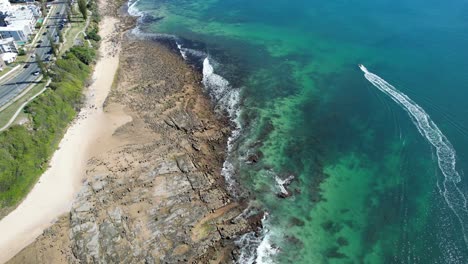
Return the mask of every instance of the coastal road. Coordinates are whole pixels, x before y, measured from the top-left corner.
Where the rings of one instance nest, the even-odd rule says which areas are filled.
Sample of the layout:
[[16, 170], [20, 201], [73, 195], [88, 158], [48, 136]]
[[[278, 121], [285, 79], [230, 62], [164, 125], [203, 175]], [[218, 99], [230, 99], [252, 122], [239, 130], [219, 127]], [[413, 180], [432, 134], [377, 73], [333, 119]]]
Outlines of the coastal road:
[[[13, 78], [10, 78], [0, 84], [0, 107], [6, 104], [12, 100], [29, 86], [34, 83], [38, 83], [39, 77], [34, 75], [34, 73], [40, 71], [35, 58], [29, 57], [24, 66], [20, 69], [18, 71]], [[51, 13], [44, 26], [46, 30], [40, 31], [37, 43], [41, 42], [42, 43], [33, 45], [40, 45], [37, 47], [33, 47], [34, 54], [38, 54], [42, 59], [51, 58], [52, 52], [51, 44], [49, 41], [48, 35], [50, 34], [55, 41], [57, 35], [58, 37], [59, 24], [62, 19], [66, 18], [66, 13], [67, 5], [66, 1], [62, 0], [63, 1], [55, 1], [51, 3], [52, 6], [50, 11]], [[42, 32], [48, 32], [42, 36]], [[25, 68], [27, 64], [29, 67]]]

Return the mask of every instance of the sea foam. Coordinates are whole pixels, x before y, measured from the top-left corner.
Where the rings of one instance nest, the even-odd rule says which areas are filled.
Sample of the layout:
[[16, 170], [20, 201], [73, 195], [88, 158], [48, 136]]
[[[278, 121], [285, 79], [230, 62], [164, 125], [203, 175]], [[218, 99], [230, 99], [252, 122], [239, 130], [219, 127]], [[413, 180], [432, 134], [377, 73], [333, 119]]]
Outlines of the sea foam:
[[[203, 76], [202, 81], [204, 88], [214, 103], [217, 111], [226, 113], [235, 126], [227, 142], [227, 151], [228, 155], [224, 162], [221, 173], [225, 180], [228, 191], [233, 195], [237, 195], [237, 183], [235, 179], [236, 169], [231, 159], [235, 159], [232, 152], [235, 143], [241, 134], [242, 128], [239, 116], [240, 114], [240, 105], [241, 97], [239, 88], [235, 88], [230, 85], [229, 81], [220, 75], [216, 74], [214, 66], [212, 65], [208, 54], [202, 51], [184, 47], [182, 40], [176, 36], [168, 34], [154, 33], [149, 33], [142, 31], [138, 24], [131, 32], [132, 35], [141, 39], [166, 40], [170, 40], [174, 41], [183, 59], [188, 61], [190, 56], [198, 59], [203, 58], [202, 69]], [[243, 235], [234, 242], [241, 247], [241, 253], [238, 263], [246, 264], [251, 263], [271, 263], [271, 256], [278, 252], [271, 244], [270, 239], [271, 234], [267, 228], [261, 229], [261, 235], [251, 232]], [[128, 13], [139, 18], [143, 17], [144, 13], [136, 7], [139, 0], [128, 3]], [[267, 213], [262, 220], [262, 225], [266, 226]]]
[[127, 11], [129, 15], [136, 17], [143, 17], [144, 15], [144, 13], [137, 8], [136, 5], [138, 4], [139, 0], [134, 0], [136, 1], [128, 1], [127, 5], [128, 7]]
[[226, 181], [227, 187], [231, 193], [236, 194], [236, 182], [234, 178], [235, 172], [235, 167], [231, 161], [232, 157], [232, 150], [234, 142], [237, 140], [241, 133], [242, 128], [239, 119], [239, 114], [240, 110], [239, 106], [240, 98], [240, 90], [233, 88], [227, 80], [214, 72], [214, 68], [207, 56], [203, 62], [203, 77], [202, 82], [207, 92], [215, 103], [217, 109], [228, 114], [229, 118], [233, 121], [235, 127], [227, 141], [228, 155], [225, 161], [221, 172]]
[[278, 248], [273, 246], [271, 240], [273, 233], [268, 227], [268, 220], [269, 214], [265, 213], [262, 219], [262, 225], [265, 227], [258, 233], [252, 232], [242, 235], [239, 239], [235, 241], [236, 245], [240, 247], [241, 251], [236, 263], [243, 264], [270, 264], [274, 263], [273, 256], [279, 252]]
[[406, 111], [422, 136], [434, 147], [437, 157], [438, 165], [444, 177], [443, 183], [439, 190], [447, 204], [459, 221], [465, 241], [465, 246], [468, 246], [468, 239], [466, 232], [468, 229], [468, 215], [467, 200], [464, 193], [459, 189], [457, 185], [461, 180], [460, 175], [456, 169], [456, 153], [454, 148], [446, 137], [421, 106], [417, 104], [405, 94], [399, 91], [393, 86], [375, 74], [369, 72], [365, 66], [359, 65], [360, 68], [364, 73], [365, 78], [381, 91], [388, 96]]

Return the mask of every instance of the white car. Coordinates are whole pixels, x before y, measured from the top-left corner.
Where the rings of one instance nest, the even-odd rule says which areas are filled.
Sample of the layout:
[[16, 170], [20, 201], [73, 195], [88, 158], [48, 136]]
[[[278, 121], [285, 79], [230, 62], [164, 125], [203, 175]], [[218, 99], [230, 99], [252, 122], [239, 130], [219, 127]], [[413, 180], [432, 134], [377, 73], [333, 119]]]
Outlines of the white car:
[[38, 76], [40, 73], [41, 72], [37, 71], [33, 73], [34, 76]]

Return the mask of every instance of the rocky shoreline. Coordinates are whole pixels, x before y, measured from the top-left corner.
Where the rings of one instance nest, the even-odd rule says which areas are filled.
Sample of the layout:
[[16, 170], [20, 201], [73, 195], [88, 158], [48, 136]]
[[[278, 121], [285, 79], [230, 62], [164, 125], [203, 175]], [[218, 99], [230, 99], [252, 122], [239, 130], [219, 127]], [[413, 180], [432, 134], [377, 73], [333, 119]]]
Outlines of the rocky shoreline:
[[[110, 114], [117, 109], [132, 117], [132, 121], [118, 128], [112, 136], [119, 143], [89, 160], [86, 173], [87, 179], [75, 200], [70, 213], [62, 217], [31, 244], [8, 263], [218, 263], [229, 263], [236, 259], [234, 239], [247, 232], [256, 231], [261, 223], [262, 215], [254, 215], [247, 219], [243, 214], [247, 204], [234, 200], [225, 189], [224, 179], [220, 173], [226, 154], [227, 139], [230, 134], [230, 122], [224, 117], [215, 114], [213, 106], [201, 86], [201, 74], [187, 64], [180, 56], [161, 44], [148, 40], [137, 40], [128, 35], [116, 34], [114, 41], [121, 42], [120, 65], [113, 89], [106, 101], [105, 111]], [[124, 31], [132, 28], [132, 18], [122, 18], [118, 29]], [[116, 5], [107, 10], [106, 14], [117, 14]]]

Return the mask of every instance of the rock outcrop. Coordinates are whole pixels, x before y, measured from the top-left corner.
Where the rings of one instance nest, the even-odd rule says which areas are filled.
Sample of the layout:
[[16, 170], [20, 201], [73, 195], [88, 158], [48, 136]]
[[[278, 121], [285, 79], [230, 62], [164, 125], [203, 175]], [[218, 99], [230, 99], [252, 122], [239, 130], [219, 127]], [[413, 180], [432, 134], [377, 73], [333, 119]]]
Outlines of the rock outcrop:
[[75, 200], [70, 213], [62, 218], [60, 226], [55, 225], [49, 230], [58, 230], [64, 239], [56, 241], [47, 231], [34, 243], [12, 261], [16, 263], [28, 263], [25, 251], [39, 255], [35, 250], [41, 248], [39, 264], [50, 256], [58, 256], [52, 263], [227, 263], [232, 261], [231, 253], [235, 247], [233, 241], [237, 236], [256, 228], [259, 219], [250, 220], [240, 216], [245, 208], [225, 191], [223, 178], [220, 174], [225, 155], [226, 141], [230, 132], [228, 120], [214, 114], [213, 108], [207, 96], [202, 93], [201, 76], [178, 56], [163, 46], [152, 42], [127, 39], [123, 44], [120, 68], [117, 83], [106, 103], [107, 109], [116, 105], [124, 107], [126, 113], [132, 116], [132, 121], [119, 128], [112, 137], [122, 144], [96, 156], [88, 162], [87, 178]]

